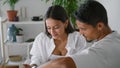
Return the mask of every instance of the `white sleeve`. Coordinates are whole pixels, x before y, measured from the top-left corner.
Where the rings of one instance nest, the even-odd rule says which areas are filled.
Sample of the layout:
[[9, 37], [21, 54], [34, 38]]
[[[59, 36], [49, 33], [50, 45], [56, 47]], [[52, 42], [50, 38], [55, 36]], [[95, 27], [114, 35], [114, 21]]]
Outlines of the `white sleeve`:
[[75, 44], [74, 44], [76, 49], [79, 49], [76, 51], [81, 51], [85, 49], [86, 47], [86, 41], [84, 37], [83, 38], [83, 34], [82, 36], [81, 34], [77, 32], [78, 33], [74, 36], [76, 36], [75, 39]]
[[73, 55], [77, 53], [79, 51], [80, 51], [84, 50], [86, 46], [86, 40], [85, 39], [82, 35], [81, 36], [79, 32], [75, 32], [70, 34], [68, 39], [70, 40], [68, 41], [69, 47], [67, 47], [68, 49], [68, 55]]
[[44, 38], [43, 33], [40, 33], [35, 39], [35, 41], [33, 43], [32, 50], [31, 48], [30, 54], [32, 55], [31, 58], [31, 63], [29, 64], [37, 64], [39, 66], [40, 65], [42, 60], [41, 56], [42, 54], [41, 53], [42, 51], [40, 46], [44, 45], [43, 44], [42, 40], [43, 36]]
[[77, 46], [81, 48], [78, 50], [82, 50], [81, 51], [86, 48], [86, 41], [84, 37], [82, 36], [84, 35], [79, 35], [76, 45], [79, 45]]
[[[71, 55], [71, 57], [75, 63], [77, 68], [108, 68], [108, 67], [104, 65], [106, 64], [104, 59], [105, 58], [103, 58], [101, 53], [97, 52], [95, 51], [97, 50], [92, 49], [88, 49], [90, 48], [83, 50], [82, 52], [78, 53], [75, 55]], [[102, 58], [101, 59], [101, 57], [102, 57]]]

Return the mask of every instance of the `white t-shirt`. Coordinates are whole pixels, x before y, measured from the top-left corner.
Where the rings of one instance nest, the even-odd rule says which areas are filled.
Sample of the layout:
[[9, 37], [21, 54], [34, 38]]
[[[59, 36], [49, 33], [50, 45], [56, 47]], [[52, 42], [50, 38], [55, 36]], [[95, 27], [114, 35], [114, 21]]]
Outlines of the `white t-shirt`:
[[[54, 40], [53, 39], [48, 37], [45, 33], [40, 33], [36, 38], [33, 44], [33, 46], [30, 52], [31, 56], [32, 54], [31, 60], [31, 64], [37, 64], [38, 66], [42, 64], [47, 62], [49, 59], [49, 58], [51, 55], [55, 47]], [[85, 47], [86, 41], [83, 36], [78, 33], [80, 32], [72, 32], [74, 33], [70, 33], [68, 36], [68, 38], [66, 46], [67, 52], [66, 56], [72, 55], [78, 52], [79, 51], [83, 50], [86, 46]]]
[[114, 32], [110, 34], [105, 37], [99, 41], [95, 42], [91, 47], [89, 47], [81, 52], [79, 52], [75, 55], [73, 55], [71, 56], [75, 63], [77, 67], [78, 68], [120, 68], [120, 35], [116, 32]]

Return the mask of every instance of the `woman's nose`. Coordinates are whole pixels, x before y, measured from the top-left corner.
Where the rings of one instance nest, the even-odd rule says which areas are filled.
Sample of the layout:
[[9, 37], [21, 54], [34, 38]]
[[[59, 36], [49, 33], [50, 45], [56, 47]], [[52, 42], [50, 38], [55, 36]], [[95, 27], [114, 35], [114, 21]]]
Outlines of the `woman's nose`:
[[51, 34], [54, 34], [55, 30], [54, 32], [54, 29], [52, 29], [50, 30]]

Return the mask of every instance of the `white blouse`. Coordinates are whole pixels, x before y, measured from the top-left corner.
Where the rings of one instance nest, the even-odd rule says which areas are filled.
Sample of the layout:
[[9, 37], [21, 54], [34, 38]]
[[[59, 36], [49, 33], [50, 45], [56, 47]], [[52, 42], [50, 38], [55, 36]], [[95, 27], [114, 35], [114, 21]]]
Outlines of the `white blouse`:
[[[43, 33], [41, 33], [36, 37], [34, 42], [33, 45], [32, 50], [31, 48], [30, 54], [32, 55], [31, 60], [31, 64], [37, 64], [38, 66], [48, 61], [50, 56], [51, 56], [52, 53], [55, 47], [54, 41], [53, 38], [49, 38], [46, 34], [42, 32]], [[86, 41], [83, 36], [78, 33], [80, 32], [72, 32], [74, 33], [70, 33], [68, 36], [68, 38], [67, 43], [65, 48], [67, 49], [67, 54], [65, 56], [73, 55], [74, 54], [78, 52], [79, 51], [83, 50], [86, 46], [84, 45], [86, 45]]]

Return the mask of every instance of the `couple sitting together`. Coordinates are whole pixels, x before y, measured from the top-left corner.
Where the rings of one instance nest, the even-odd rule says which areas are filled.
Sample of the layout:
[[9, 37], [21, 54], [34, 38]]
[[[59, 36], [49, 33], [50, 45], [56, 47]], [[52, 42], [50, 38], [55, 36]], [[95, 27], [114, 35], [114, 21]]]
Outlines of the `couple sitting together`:
[[[69, 18], [64, 8], [60, 6], [57, 5], [49, 7], [46, 13], [45, 18], [45, 32], [40, 33], [36, 38], [33, 44], [33, 46], [30, 52], [31, 56], [32, 55], [30, 64], [24, 64], [24, 67], [27, 68], [120, 68], [120, 33], [119, 35], [116, 31], [112, 31], [108, 24], [107, 12], [103, 5], [96, 1], [92, 0], [90, 0], [81, 5], [78, 10], [74, 13], [76, 19], [76, 23], [78, 27], [79, 31], [80, 32], [74, 31], [76, 30], [72, 28]], [[93, 42], [89, 44], [87, 41], [91, 41]]]

